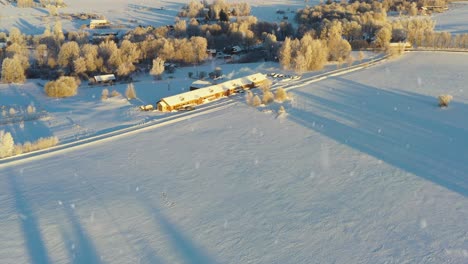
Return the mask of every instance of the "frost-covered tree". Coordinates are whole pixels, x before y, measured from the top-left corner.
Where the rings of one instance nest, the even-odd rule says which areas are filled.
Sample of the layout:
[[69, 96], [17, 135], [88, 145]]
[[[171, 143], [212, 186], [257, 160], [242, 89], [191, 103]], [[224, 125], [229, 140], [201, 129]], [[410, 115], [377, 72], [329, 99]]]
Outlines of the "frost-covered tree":
[[17, 55], [16, 55], [12, 58], [5, 58], [2, 64], [2, 69], [1, 78], [3, 82], [10, 83], [22, 83], [26, 80], [25, 71], [23, 67], [21, 62], [21, 58]]
[[9, 156], [13, 155], [14, 147], [14, 142], [13, 138], [9, 132], [5, 132], [4, 130], [0, 130], [0, 158], [8, 157]]
[[73, 65], [73, 61], [79, 58], [80, 54], [80, 49], [78, 44], [74, 41], [70, 41], [63, 44], [58, 55], [58, 63], [61, 67], [71, 69]]
[[164, 60], [159, 57], [157, 57], [157, 58], [153, 60], [153, 65], [151, 70], [150, 73], [152, 75], [157, 79], [161, 79], [161, 75], [164, 71]]
[[282, 102], [287, 99], [287, 94], [283, 88], [281, 87], [279, 87], [276, 91], [275, 96], [275, 100], [281, 102]]
[[34, 53], [34, 57], [37, 63], [37, 65], [41, 67], [42, 66], [46, 65], [48, 57], [48, 49], [47, 45], [43, 44], [41, 44], [37, 46]]
[[283, 43], [282, 47], [280, 49], [279, 54], [279, 58], [281, 66], [285, 69], [289, 69], [291, 65], [291, 51], [292, 53], [291, 44], [291, 40], [288, 36]]
[[256, 107], [261, 105], [262, 102], [259, 96], [257, 95], [255, 95], [252, 99], [252, 106]]
[[245, 97], [245, 98], [247, 105], [252, 105], [253, 95], [253, 93], [249, 90], [247, 90]]
[[79, 75], [85, 73], [87, 68], [86, 67], [86, 61], [83, 57], [79, 57], [73, 61], [73, 69], [75, 73]]
[[57, 97], [55, 98], [68, 97], [73, 96], [77, 94], [77, 90], [80, 83], [78, 79], [72, 77], [66, 76], [62, 76], [57, 80], [46, 83], [45, 88], [45, 93], [50, 97]]
[[109, 90], [106, 88], [102, 90], [102, 92], [101, 99], [104, 100], [108, 99], [109, 94]]
[[9, 41], [13, 43], [22, 44], [25, 42], [25, 38], [24, 36], [18, 28], [14, 27], [13, 26], [10, 30], [9, 37]]
[[377, 31], [376, 36], [375, 43], [376, 47], [385, 48], [389, 45], [392, 35], [392, 30], [387, 27], [382, 27], [381, 29]]
[[262, 98], [262, 103], [264, 104], [268, 104], [272, 102], [273, 102], [274, 98], [274, 97], [273, 93], [269, 90], [264, 90]]
[[190, 43], [192, 47], [193, 52], [194, 62], [198, 64], [199, 63], [204, 60], [209, 56], [206, 52], [207, 48], [207, 42], [206, 38], [202, 37], [191, 37], [190, 39]]
[[135, 99], [137, 97], [134, 85], [133, 83], [129, 83], [127, 86], [127, 88], [125, 92], [125, 96], [129, 99]]

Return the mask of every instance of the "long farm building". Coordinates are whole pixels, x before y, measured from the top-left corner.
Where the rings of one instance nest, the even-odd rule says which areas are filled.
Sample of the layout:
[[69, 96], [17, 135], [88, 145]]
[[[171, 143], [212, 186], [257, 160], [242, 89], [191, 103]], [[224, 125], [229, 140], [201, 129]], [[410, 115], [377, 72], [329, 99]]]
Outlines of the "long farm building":
[[163, 98], [157, 103], [157, 110], [164, 112], [168, 112], [181, 109], [188, 106], [200, 105], [206, 102], [212, 101], [222, 97], [231, 95], [243, 90], [259, 86], [266, 83], [268, 81], [266, 75], [259, 73], [251, 75], [210, 86]]

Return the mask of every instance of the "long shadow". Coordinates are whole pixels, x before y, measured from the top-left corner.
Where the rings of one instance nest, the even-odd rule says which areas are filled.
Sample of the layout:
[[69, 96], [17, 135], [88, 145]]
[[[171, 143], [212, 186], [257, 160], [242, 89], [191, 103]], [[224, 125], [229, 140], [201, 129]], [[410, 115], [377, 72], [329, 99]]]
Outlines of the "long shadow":
[[[468, 197], [468, 136], [468, 125], [459, 123], [463, 116], [468, 116], [468, 106], [459, 102], [453, 102], [448, 109], [441, 110], [436, 107], [436, 100], [428, 96], [402, 91], [395, 92], [380, 89], [342, 78], [334, 78], [336, 87], [321, 85], [327, 89], [327, 97], [315, 95], [315, 91], [307, 92], [299, 90], [294, 92], [303, 103], [289, 111], [291, 120], [316, 131], [341, 143], [368, 154], [399, 168], [423, 178]], [[456, 114], [457, 118], [449, 118]]]
[[139, 248], [141, 249], [140, 252], [141, 258], [139, 263], [158, 264], [164, 264], [163, 260], [158, 257], [157, 253], [152, 247], [148, 241], [143, 238], [136, 243]]
[[165, 217], [161, 210], [154, 206], [148, 199], [140, 198], [140, 199], [144, 205], [154, 218], [155, 223], [160, 226], [161, 230], [167, 235], [172, 246], [182, 259], [184, 263], [191, 264], [196, 264], [203, 263], [203, 264], [218, 263], [210, 257], [207, 253], [193, 243], [189, 238], [185, 236], [177, 226], [173, 223], [171, 223], [169, 219]]
[[16, 27], [20, 29], [22, 33], [23, 32], [32, 32], [35, 34], [40, 34], [40, 28], [32, 24], [25, 19], [22, 18], [18, 20], [20, 21], [16, 24]]
[[71, 225], [72, 231], [72, 238], [66, 237], [65, 238], [68, 243], [74, 243], [75, 247], [71, 255], [73, 256], [72, 263], [76, 263], [79, 264], [84, 263], [97, 264], [102, 263], [101, 259], [98, 254], [92, 241], [89, 237], [86, 231], [81, 225], [77, 216], [70, 206], [64, 206], [65, 213]]
[[8, 170], [7, 173], [7, 180], [10, 187], [10, 191], [14, 199], [17, 212], [21, 219], [19, 219], [27, 252], [28, 252], [30, 263], [35, 264], [45, 264], [52, 263], [49, 257], [40, 229], [38, 222], [30, 205], [22, 191], [18, 182], [16, 176], [12, 170]]

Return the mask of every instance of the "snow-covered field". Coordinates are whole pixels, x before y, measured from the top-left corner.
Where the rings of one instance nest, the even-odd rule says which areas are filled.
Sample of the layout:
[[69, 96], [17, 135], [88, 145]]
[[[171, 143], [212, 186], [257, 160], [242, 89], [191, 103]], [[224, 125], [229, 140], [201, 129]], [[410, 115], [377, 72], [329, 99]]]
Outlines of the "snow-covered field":
[[[249, 108], [239, 96], [235, 106], [175, 124], [24, 161], [0, 165], [0, 263], [362, 263], [468, 263], [468, 124], [465, 119], [468, 114], [468, 54], [415, 52], [368, 69], [328, 79], [291, 90], [295, 100], [283, 104], [289, 114], [277, 117], [278, 103], [262, 108]], [[189, 83], [188, 72], [211, 71], [219, 65], [228, 77], [238, 77], [257, 72], [277, 72], [279, 65], [271, 63], [231, 65], [216, 61], [201, 66], [178, 69], [173, 77], [157, 82], [146, 76], [138, 76], [135, 85], [139, 99], [130, 102], [122, 97], [101, 101], [101, 91], [106, 88], [124, 93], [126, 84], [109, 87], [81, 87], [77, 97], [57, 100], [44, 97], [42, 81], [32, 80], [21, 86], [0, 85], [0, 104], [23, 108], [32, 103], [47, 115], [38, 120], [0, 126], [13, 134], [17, 143], [55, 134], [64, 142], [168, 116], [157, 112], [138, 112], [138, 105], [152, 103], [164, 96], [187, 90]], [[114, 23], [160, 25], [171, 24], [184, 0], [160, 1], [113, 1], [69, 0], [63, 12], [93, 12], [105, 15]], [[0, 6], [0, 31], [17, 25], [25, 33], [41, 33], [46, 23], [44, 9], [22, 9]], [[292, 10], [305, 6], [304, 0], [282, 1], [250, 1], [254, 15], [275, 22], [277, 9]], [[455, 33], [466, 32], [466, 3], [436, 17], [438, 30], [448, 30]], [[447, 109], [438, 109], [436, 97], [444, 92], [453, 95], [454, 100]], [[63, 20], [64, 29], [78, 29], [85, 22]]]
[[468, 1], [463, 1], [461, 2], [455, 2], [449, 5], [449, 10], [446, 12], [434, 15], [433, 18], [436, 22], [436, 30], [441, 31], [447, 31], [456, 34], [468, 33], [468, 25], [467, 21], [468, 15]]
[[[3, 263], [346, 263], [466, 263], [468, 259], [468, 164], [467, 133], [468, 97], [466, 88], [468, 55], [445, 53], [409, 53], [403, 57], [375, 67], [315, 83], [292, 91], [295, 100], [284, 104], [289, 115], [283, 117], [246, 106], [241, 100], [233, 107], [177, 124], [50, 156], [42, 159], [0, 167], [0, 258]], [[436, 96], [442, 93], [452, 93], [455, 101], [446, 109], [437, 108]]]
[[[167, 0], [155, 1], [151, 0], [129, 1], [102, 0], [98, 1], [92, 0], [66, 0], [67, 7], [59, 9], [59, 13], [64, 14], [74, 14], [85, 13], [101, 15], [108, 19], [112, 24], [122, 26], [126, 28], [133, 28], [139, 25], [148, 26], [148, 25], [161, 26], [173, 24], [176, 16], [184, 5], [188, 4], [189, 0]], [[7, 31], [14, 26], [19, 28], [23, 33], [32, 34], [41, 34], [47, 24], [53, 26], [55, 19], [48, 16], [48, 11], [44, 8], [17, 8], [11, 5], [5, 6], [0, 3], [0, 31]], [[270, 1], [262, 0], [245, 0], [252, 8], [252, 15], [256, 16], [259, 20], [277, 22], [282, 21], [283, 15], [276, 14], [276, 10], [290, 11], [294, 11], [300, 8], [304, 8], [307, 4], [302, 0], [274, 0]], [[89, 24], [89, 20], [69, 19], [62, 16], [61, 20], [64, 30], [69, 31], [75, 31], [85, 24]], [[308, 1], [307, 5], [313, 5], [320, 1]], [[285, 14], [292, 20], [295, 14]], [[229, 0], [226, 2], [237, 2], [239, 1]]]

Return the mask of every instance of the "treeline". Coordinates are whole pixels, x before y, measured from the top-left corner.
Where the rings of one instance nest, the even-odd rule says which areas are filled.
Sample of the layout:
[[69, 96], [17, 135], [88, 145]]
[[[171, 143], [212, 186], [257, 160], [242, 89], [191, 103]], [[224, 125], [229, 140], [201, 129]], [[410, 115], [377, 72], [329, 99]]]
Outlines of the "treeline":
[[214, 0], [211, 4], [204, 0], [205, 1], [190, 0], [189, 4], [183, 7], [181, 12], [179, 13], [179, 17], [202, 18], [208, 20], [214, 20], [219, 19], [223, 21], [228, 21], [229, 16], [249, 16], [251, 11], [250, 4], [243, 2], [233, 3], [229, 3], [224, 0]]
[[[279, 60], [283, 67], [300, 71], [320, 69], [327, 61], [348, 62], [351, 49], [377, 48], [386, 49], [390, 42], [410, 42], [417, 47], [422, 46], [444, 48], [466, 48], [467, 36], [434, 32], [434, 22], [428, 18], [399, 19], [391, 21], [387, 19], [387, 12], [399, 6], [410, 7], [446, 5], [446, 0], [398, 1], [394, 0], [376, 1], [352, 1], [348, 3], [340, 3], [332, 2], [298, 10], [295, 18], [299, 24], [297, 29], [293, 28], [292, 24], [286, 21], [275, 23], [259, 21], [254, 16], [248, 16], [250, 9], [246, 4], [229, 4], [221, 0], [216, 0], [209, 4], [205, 1], [190, 1], [182, 12], [191, 19], [180, 19], [173, 25], [158, 27], [138, 27], [126, 33], [122, 39], [95, 40], [85, 31], [63, 33], [60, 21], [51, 28], [47, 27], [42, 35], [34, 36], [26, 36], [16, 28], [11, 28], [8, 39], [6, 33], [0, 32], [0, 41], [8, 41], [7, 47], [0, 50], [0, 59], [2, 67], [1, 76], [3, 82], [22, 82], [27, 78], [42, 77], [55, 80], [62, 75], [70, 75], [85, 79], [98, 74], [113, 73], [123, 78], [130, 76], [135, 70], [153, 68], [154, 76], [160, 76], [162, 62], [170, 62], [188, 65], [201, 63], [208, 57], [207, 49], [222, 50], [230, 46], [242, 46], [244, 50], [251, 51], [249, 56], [243, 56], [241, 61], [249, 61], [262, 59]], [[221, 19], [222, 11], [228, 14], [239, 14], [235, 18], [225, 21]], [[209, 11], [208, 21], [195, 18]], [[158, 65], [154, 65], [156, 57]]]
[[30, 152], [48, 148], [56, 145], [60, 142], [57, 137], [53, 137], [39, 138], [37, 141], [31, 142], [28, 141], [22, 144], [15, 144], [14, 140], [11, 133], [0, 130], [0, 159], [12, 156]]
[[[30, 0], [18, 0], [14, 1], [11, 2], [17, 2], [17, 7], [23, 8], [27, 8], [34, 7], [37, 5], [41, 6], [42, 7], [47, 7], [51, 6], [60, 7], [64, 7], [65, 5], [64, 1], [62, 0], [42, 0], [38, 1]], [[40, 3], [35, 3], [38, 2]]]

